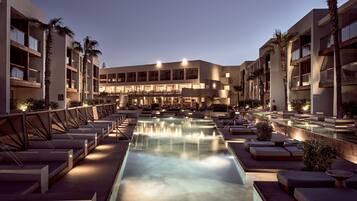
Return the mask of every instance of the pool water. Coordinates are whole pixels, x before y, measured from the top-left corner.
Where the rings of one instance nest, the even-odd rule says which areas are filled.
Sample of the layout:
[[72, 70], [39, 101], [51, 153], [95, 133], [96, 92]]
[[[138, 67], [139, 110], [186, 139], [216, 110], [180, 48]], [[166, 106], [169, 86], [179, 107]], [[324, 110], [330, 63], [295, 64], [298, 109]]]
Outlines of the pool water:
[[224, 143], [216, 130], [212, 121], [208, 120], [181, 119], [175, 118], [163, 118], [159, 119], [151, 118], [141, 118], [138, 122], [132, 143], [130, 146], [127, 160], [123, 175], [117, 195], [117, 200], [128, 201], [161, 201], [168, 200], [178, 201], [199, 200], [206, 201], [229, 200], [241, 201], [252, 200], [252, 186], [244, 185], [238, 172], [234, 160], [224, 145]]

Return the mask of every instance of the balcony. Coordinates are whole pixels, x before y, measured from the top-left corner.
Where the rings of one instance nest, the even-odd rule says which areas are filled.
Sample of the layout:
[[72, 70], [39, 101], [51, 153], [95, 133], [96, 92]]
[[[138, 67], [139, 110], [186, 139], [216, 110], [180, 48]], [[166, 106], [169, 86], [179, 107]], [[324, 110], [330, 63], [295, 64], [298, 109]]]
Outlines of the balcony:
[[11, 64], [10, 76], [11, 80], [11, 86], [16, 87], [36, 88], [41, 88], [40, 71], [33, 69], [29, 68], [27, 69], [24, 67], [19, 65], [13, 64]]
[[293, 76], [291, 80], [290, 87], [292, 90], [297, 91], [302, 90], [306, 90], [310, 89], [310, 73], [306, 73], [306, 74], [301, 75], [301, 79], [300, 80], [300, 76]]
[[[347, 85], [357, 85], [357, 62], [354, 63], [349, 65], [347, 65], [342, 67], [342, 85], [346, 86]], [[333, 87], [334, 83], [334, 68], [329, 68], [320, 72], [320, 87]]]
[[38, 40], [31, 36], [28, 36], [28, 46], [26, 46], [26, 36], [24, 32], [20, 30], [13, 26], [11, 26], [10, 35], [11, 40], [11, 44], [12, 46], [22, 50], [28, 52], [33, 55], [39, 57], [41, 57], [41, 53], [39, 51], [39, 44]]
[[67, 79], [66, 86], [68, 92], [78, 92], [77, 88], [76, 87], [76, 80], [73, 80]]
[[310, 55], [311, 53], [311, 44], [304, 44], [306, 45], [302, 46], [302, 58], [303, 58]]
[[356, 21], [352, 23], [351, 24], [346, 26], [341, 29], [341, 41], [344, 42], [352, 39], [356, 37], [357, 37], [357, 21]]
[[[340, 47], [343, 49], [354, 48], [357, 43], [357, 21], [354, 22], [340, 29], [340, 37], [339, 39], [340, 43]], [[332, 35], [328, 35], [320, 39], [320, 50], [319, 54], [324, 56], [329, 55], [333, 55], [333, 48], [334, 43]]]

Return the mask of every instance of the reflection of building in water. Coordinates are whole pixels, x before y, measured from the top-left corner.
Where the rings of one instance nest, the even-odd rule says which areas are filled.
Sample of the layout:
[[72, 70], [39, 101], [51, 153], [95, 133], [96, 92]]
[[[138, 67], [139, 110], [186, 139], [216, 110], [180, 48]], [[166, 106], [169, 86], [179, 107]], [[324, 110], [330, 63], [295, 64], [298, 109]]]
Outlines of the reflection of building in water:
[[176, 119], [174, 120], [160, 121], [156, 120], [152, 121], [139, 122], [135, 131], [133, 150], [145, 150], [145, 152], [161, 153], [164, 152], [168, 155], [178, 155], [184, 158], [187, 157], [191, 157], [200, 159], [206, 155], [220, 152], [220, 150], [225, 149], [224, 145], [221, 140], [217, 135], [214, 127], [189, 120], [180, 120]]

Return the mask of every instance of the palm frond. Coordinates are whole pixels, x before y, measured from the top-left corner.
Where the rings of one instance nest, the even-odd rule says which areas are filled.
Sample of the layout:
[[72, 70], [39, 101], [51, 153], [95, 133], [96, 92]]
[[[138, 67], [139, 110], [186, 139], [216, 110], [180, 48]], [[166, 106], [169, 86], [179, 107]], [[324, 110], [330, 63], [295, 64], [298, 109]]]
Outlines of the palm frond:
[[72, 45], [74, 49], [75, 50], [81, 52], [83, 52], [83, 50], [82, 46], [80, 42], [75, 41], [75, 42], [72, 43]]
[[75, 36], [74, 35], [74, 32], [67, 26], [56, 26], [56, 31], [61, 35], [67, 35], [71, 37]]

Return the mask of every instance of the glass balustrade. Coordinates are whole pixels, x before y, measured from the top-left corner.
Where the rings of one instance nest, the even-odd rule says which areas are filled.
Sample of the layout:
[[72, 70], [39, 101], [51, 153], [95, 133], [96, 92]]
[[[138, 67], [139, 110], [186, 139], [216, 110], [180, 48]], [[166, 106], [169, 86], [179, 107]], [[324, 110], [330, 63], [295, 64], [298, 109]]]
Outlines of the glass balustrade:
[[25, 76], [24, 69], [14, 66], [11, 66], [10, 75], [11, 78], [19, 79], [20, 80], [24, 80], [24, 74]]
[[307, 56], [311, 54], [311, 45], [309, 44], [307, 44], [303, 46], [302, 49], [302, 57], [303, 57]]
[[297, 49], [293, 51], [292, 54], [292, 61], [296, 60], [300, 58], [300, 49]]
[[349, 40], [357, 36], [357, 21], [356, 21], [351, 24], [342, 28], [341, 33], [341, 38], [342, 42]]
[[25, 45], [25, 33], [18, 29], [13, 26], [11, 26], [10, 34], [11, 40], [12, 40], [22, 45]]
[[36, 51], [40, 51], [39, 50], [38, 40], [31, 36], [29, 36], [29, 48]]

